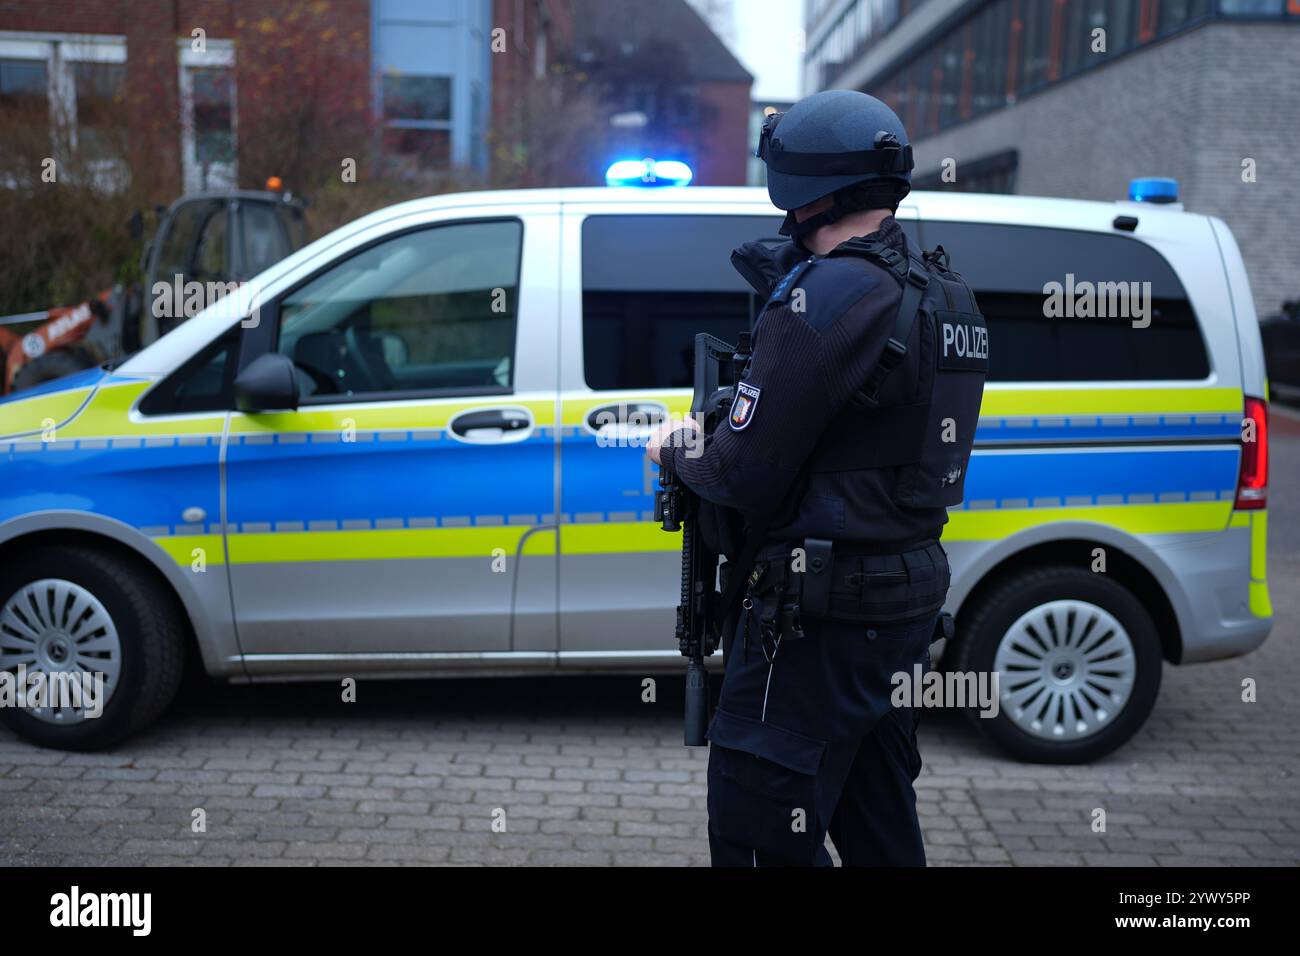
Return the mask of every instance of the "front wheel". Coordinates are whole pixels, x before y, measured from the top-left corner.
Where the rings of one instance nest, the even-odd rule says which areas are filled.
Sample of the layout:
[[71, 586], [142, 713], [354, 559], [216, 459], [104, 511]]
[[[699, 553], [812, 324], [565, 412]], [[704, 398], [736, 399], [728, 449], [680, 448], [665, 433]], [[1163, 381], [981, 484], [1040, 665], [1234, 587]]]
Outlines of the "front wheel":
[[960, 620], [954, 668], [965, 673], [999, 673], [998, 715], [981, 717], [978, 706], [964, 710], [973, 724], [1013, 756], [1031, 762], [1068, 764], [1089, 762], [1110, 753], [1126, 743], [1147, 720], [1159, 692], [1163, 654], [1153, 620], [1130, 590], [1106, 575], [1067, 565], [1051, 565], [1017, 573], [978, 598]]
[[0, 707], [0, 719], [15, 732], [40, 745], [62, 749], [91, 750], [109, 746], [148, 724], [163, 712], [175, 695], [182, 676], [185, 645], [182, 613], [173, 594], [164, 588], [142, 563], [91, 547], [38, 547], [7, 562], [0, 572], [0, 676], [23, 691], [23, 699]]

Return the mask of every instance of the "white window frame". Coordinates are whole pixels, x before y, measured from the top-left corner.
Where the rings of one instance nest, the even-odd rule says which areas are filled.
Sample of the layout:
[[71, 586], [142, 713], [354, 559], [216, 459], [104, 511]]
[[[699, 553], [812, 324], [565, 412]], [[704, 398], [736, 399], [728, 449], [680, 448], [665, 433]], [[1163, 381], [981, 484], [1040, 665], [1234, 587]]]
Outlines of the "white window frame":
[[[38, 32], [0, 31], [0, 58], [44, 62], [47, 75], [47, 97], [52, 135], [61, 129], [66, 129], [70, 147], [75, 151], [78, 145], [75, 76], [72, 66], [76, 63], [97, 63], [124, 64], [128, 61], [126, 37], [121, 35], [96, 35]], [[113, 190], [124, 188], [130, 173], [122, 160], [108, 159], [88, 163], [88, 171], [93, 181], [102, 188]], [[51, 140], [51, 151], [56, 152], [56, 143]]]
[[[235, 189], [238, 177], [238, 137], [237, 92], [235, 68], [235, 49], [233, 40], [206, 38], [204, 51], [193, 50], [193, 39], [183, 38], [177, 41], [183, 190], [187, 194], [203, 191]], [[231, 73], [231, 122], [232, 142], [236, 156], [231, 162], [210, 164], [206, 170], [199, 164], [194, 127], [193, 68], [228, 68]]]

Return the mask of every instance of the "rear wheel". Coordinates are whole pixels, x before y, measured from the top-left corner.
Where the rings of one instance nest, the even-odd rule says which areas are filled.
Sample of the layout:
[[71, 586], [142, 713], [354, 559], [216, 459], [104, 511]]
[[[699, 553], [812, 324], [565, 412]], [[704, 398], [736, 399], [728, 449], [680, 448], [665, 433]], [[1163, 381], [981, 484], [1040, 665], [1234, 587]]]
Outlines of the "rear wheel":
[[1161, 647], [1154, 623], [1137, 598], [1115, 579], [1074, 566], [1053, 565], [1017, 573], [975, 600], [959, 622], [954, 668], [962, 672], [999, 673], [999, 707], [997, 717], [979, 717], [979, 707], [966, 708], [966, 714], [975, 726], [1020, 760], [1048, 763], [1085, 763], [1106, 755], [1127, 742], [1146, 721], [1158, 695], [1162, 664]]
[[40, 547], [19, 556], [0, 572], [0, 666], [26, 694], [21, 706], [0, 707], [0, 720], [19, 734], [43, 746], [80, 751], [107, 747], [140, 729], [159, 716], [172, 701], [182, 677], [185, 647], [183, 618], [177, 602], [142, 563], [89, 547]]

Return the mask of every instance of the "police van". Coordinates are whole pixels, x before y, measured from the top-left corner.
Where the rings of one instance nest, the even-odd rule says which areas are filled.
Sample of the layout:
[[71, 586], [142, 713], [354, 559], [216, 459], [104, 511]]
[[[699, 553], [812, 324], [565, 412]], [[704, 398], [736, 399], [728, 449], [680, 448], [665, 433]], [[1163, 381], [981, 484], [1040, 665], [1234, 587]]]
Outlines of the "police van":
[[[688, 410], [693, 336], [702, 329], [733, 342], [762, 304], [728, 263], [730, 249], [751, 238], [777, 238], [781, 218], [760, 188], [684, 188], [468, 192], [405, 203], [371, 214], [301, 249], [116, 368], [90, 370], [14, 396], [0, 407], [0, 672], [102, 674], [103, 714], [66, 700], [0, 708], [9, 727], [44, 746], [103, 747], [155, 719], [173, 697], [187, 659], [215, 677], [238, 680], [677, 671], [678, 540], [652, 520], [656, 470], [643, 453], [647, 426]], [[1262, 644], [1272, 624], [1265, 568], [1267, 449], [1264, 363], [1251, 295], [1238, 247], [1223, 222], [1166, 205], [913, 192], [897, 213], [904, 230], [926, 250], [941, 245], [974, 289], [988, 322], [990, 372], [963, 503], [952, 510], [942, 539], [954, 566], [948, 606], [958, 625], [942, 667], [1001, 674], [999, 716], [974, 722], [1018, 758], [1077, 763], [1115, 750], [1143, 724], [1157, 696], [1163, 663], [1188, 664], [1245, 654]]]

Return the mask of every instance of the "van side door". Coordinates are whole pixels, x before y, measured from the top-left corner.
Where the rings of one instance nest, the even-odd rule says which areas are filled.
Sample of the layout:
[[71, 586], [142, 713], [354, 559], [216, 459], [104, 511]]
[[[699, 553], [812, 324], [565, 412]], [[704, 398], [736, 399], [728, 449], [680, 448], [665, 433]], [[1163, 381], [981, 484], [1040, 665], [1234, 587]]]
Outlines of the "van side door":
[[[257, 327], [245, 330], [241, 367], [266, 350], [291, 357], [299, 382], [300, 406], [284, 413], [232, 412], [226, 449], [226, 538], [236, 619], [249, 671], [293, 669], [303, 661], [369, 662], [374, 669], [391, 670], [473, 663], [467, 656], [533, 650], [549, 666], [554, 654], [554, 590], [555, 412], [554, 299], [558, 217], [544, 208], [519, 214], [493, 212], [393, 228], [310, 270], [261, 311]], [[524, 553], [528, 553], [528, 628], [516, 645], [512, 616]]]

